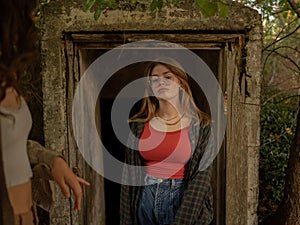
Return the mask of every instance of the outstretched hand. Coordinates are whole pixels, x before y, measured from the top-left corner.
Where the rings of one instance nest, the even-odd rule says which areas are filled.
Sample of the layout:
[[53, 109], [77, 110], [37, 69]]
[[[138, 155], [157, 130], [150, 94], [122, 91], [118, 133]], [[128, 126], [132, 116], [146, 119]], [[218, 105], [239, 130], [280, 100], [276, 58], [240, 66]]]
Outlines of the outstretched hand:
[[75, 197], [75, 201], [74, 210], [80, 210], [81, 208], [82, 190], [81, 183], [87, 186], [91, 185], [88, 182], [81, 178], [75, 175], [71, 169], [65, 161], [65, 160], [60, 157], [56, 157], [58, 158], [55, 158], [51, 172], [53, 178], [57, 183], [61, 189], [61, 190], [63, 194], [66, 198], [70, 198], [71, 194], [70, 193], [70, 189], [71, 189]]

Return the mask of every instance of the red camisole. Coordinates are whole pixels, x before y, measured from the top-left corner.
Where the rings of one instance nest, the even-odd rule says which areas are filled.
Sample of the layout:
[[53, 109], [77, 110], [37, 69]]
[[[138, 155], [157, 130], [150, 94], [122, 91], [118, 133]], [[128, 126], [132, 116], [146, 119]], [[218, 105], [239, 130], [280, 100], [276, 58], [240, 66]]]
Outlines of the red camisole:
[[187, 168], [186, 163], [190, 159], [191, 153], [191, 148], [189, 136], [189, 126], [181, 130], [170, 132], [165, 132], [159, 131], [155, 129], [147, 122], [145, 126], [140, 139], [138, 148], [141, 155], [143, 159], [144, 166], [147, 166], [146, 171], [147, 175], [159, 178], [168, 178], [177, 179], [184, 178], [184, 173]]

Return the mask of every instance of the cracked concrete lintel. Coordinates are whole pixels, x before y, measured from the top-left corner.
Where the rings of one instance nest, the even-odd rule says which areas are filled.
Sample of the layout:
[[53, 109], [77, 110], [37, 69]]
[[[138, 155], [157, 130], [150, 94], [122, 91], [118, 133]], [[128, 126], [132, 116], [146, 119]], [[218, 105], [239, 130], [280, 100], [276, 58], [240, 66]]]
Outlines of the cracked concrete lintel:
[[[93, 13], [87, 12], [84, 11], [83, 1], [80, 3], [72, 1], [62, 0], [64, 1], [54, 1], [44, 6], [42, 10], [43, 15], [46, 14], [47, 16], [46, 20], [48, 33], [45, 29], [44, 31], [46, 36], [58, 35], [52, 32], [56, 30], [70, 31], [93, 31], [97, 30], [102, 31], [107, 30], [111, 31], [142, 30], [157, 30], [158, 28], [161, 30], [201, 30], [212, 31], [216, 30], [229, 31], [242, 31], [246, 29], [250, 29], [254, 26], [261, 23], [260, 15], [254, 10], [236, 3], [232, 3], [228, 19], [223, 19], [216, 16], [208, 18], [201, 18], [198, 8], [192, 7], [190, 9], [174, 8], [164, 7], [160, 12], [152, 13], [149, 8], [142, 12], [140, 11], [128, 11], [120, 9], [108, 11], [100, 16], [100, 17], [96, 22], [93, 18]], [[54, 28], [59, 25], [59, 29]]]

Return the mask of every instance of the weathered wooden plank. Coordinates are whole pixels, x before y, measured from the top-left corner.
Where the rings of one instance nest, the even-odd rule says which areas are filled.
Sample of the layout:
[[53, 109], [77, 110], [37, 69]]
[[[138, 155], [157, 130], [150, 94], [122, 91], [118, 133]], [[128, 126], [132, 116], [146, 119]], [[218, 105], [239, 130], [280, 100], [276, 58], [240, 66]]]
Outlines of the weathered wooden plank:
[[226, 34], [222, 33], [220, 34], [212, 33], [208, 34], [194, 33], [191, 30], [191, 33], [169, 33], [161, 32], [157, 33], [153, 33], [146, 31], [142, 33], [103, 33], [95, 34], [74, 33], [70, 34], [75, 44], [76, 43], [87, 43], [91, 42], [96, 43], [115, 43], [113, 42], [121, 43], [125, 43], [137, 41], [142, 40], [162, 40], [170, 42], [180, 43], [211, 42], [215, 43], [234, 42], [239, 35], [238, 33], [232, 34]]
[[[100, 43], [78, 43], [78, 48], [85, 49], [111, 49], [116, 47], [120, 47], [123, 43], [101, 43], [101, 45], [99, 46]], [[181, 46], [191, 49], [218, 49], [222, 48], [223, 44], [221, 43], [196, 43], [198, 44], [190, 43], [180, 43], [180, 47]], [[155, 48], [156, 47], [151, 47], [152, 50], [157, 49], [163, 50], [164, 49], [171, 49], [168, 47], [163, 47], [162, 46]], [[129, 49], [134, 49], [136, 50], [141, 49], [145, 49], [144, 45], [139, 48], [132, 48], [132, 47]], [[175, 48], [173, 47], [173, 49], [177, 49]]]
[[[76, 145], [74, 142], [73, 135], [70, 129], [72, 122], [71, 114], [72, 106], [72, 97], [74, 93], [74, 81], [73, 77], [74, 71], [76, 68], [74, 64], [75, 53], [74, 52], [74, 44], [70, 41], [65, 41], [64, 56], [65, 57], [66, 69], [65, 69], [67, 85], [66, 86], [66, 91], [67, 95], [66, 98], [66, 102], [67, 108], [66, 106], [67, 122], [68, 129], [67, 132], [68, 144], [67, 153], [68, 159], [68, 163], [71, 168], [77, 167], [76, 152], [74, 149], [76, 149]], [[72, 209], [72, 204], [74, 204], [74, 200], [72, 195], [72, 199], [71, 204], [69, 208], [71, 217], [72, 225], [78, 225], [78, 213], [75, 213]], [[57, 200], [60, 201], [62, 200]]]
[[227, 45], [225, 49], [227, 62], [226, 69], [227, 67], [227, 90], [228, 96], [227, 133], [226, 156], [227, 160], [226, 161], [226, 224], [247, 224], [247, 201], [245, 201], [247, 194], [247, 158], [245, 153], [247, 153], [245, 137], [245, 125], [244, 108], [242, 102], [242, 98], [240, 90], [239, 79], [240, 72], [239, 61], [241, 61], [241, 46]]
[[84, 190], [83, 207], [82, 211], [78, 214], [71, 210], [70, 212], [72, 219], [72, 225], [84, 224], [88, 224], [92, 225], [94, 224], [101, 225], [105, 224], [104, 187], [103, 178], [94, 171], [89, 166], [82, 157], [80, 153], [76, 144], [72, 130], [72, 105], [76, 87], [85, 68], [84, 61], [80, 52], [76, 47], [72, 41], [66, 39], [66, 46], [65, 50], [67, 67], [66, 72], [67, 76], [67, 104], [68, 126], [68, 139], [69, 147], [68, 149], [69, 163], [71, 167], [77, 167], [79, 171], [79, 175], [90, 182], [91, 186]]

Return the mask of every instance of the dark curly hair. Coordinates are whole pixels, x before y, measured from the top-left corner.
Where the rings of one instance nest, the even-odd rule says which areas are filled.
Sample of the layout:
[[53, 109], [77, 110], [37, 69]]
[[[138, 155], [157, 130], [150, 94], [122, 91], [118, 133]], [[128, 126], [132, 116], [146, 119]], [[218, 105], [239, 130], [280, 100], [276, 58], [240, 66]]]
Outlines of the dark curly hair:
[[17, 90], [19, 90], [19, 83], [20, 79], [26, 70], [34, 61], [37, 55], [36, 40], [37, 42], [37, 34], [33, 18], [33, 13], [37, 3], [37, 0], [0, 0], [0, 101], [4, 99], [6, 89], [9, 87], [13, 87]]

